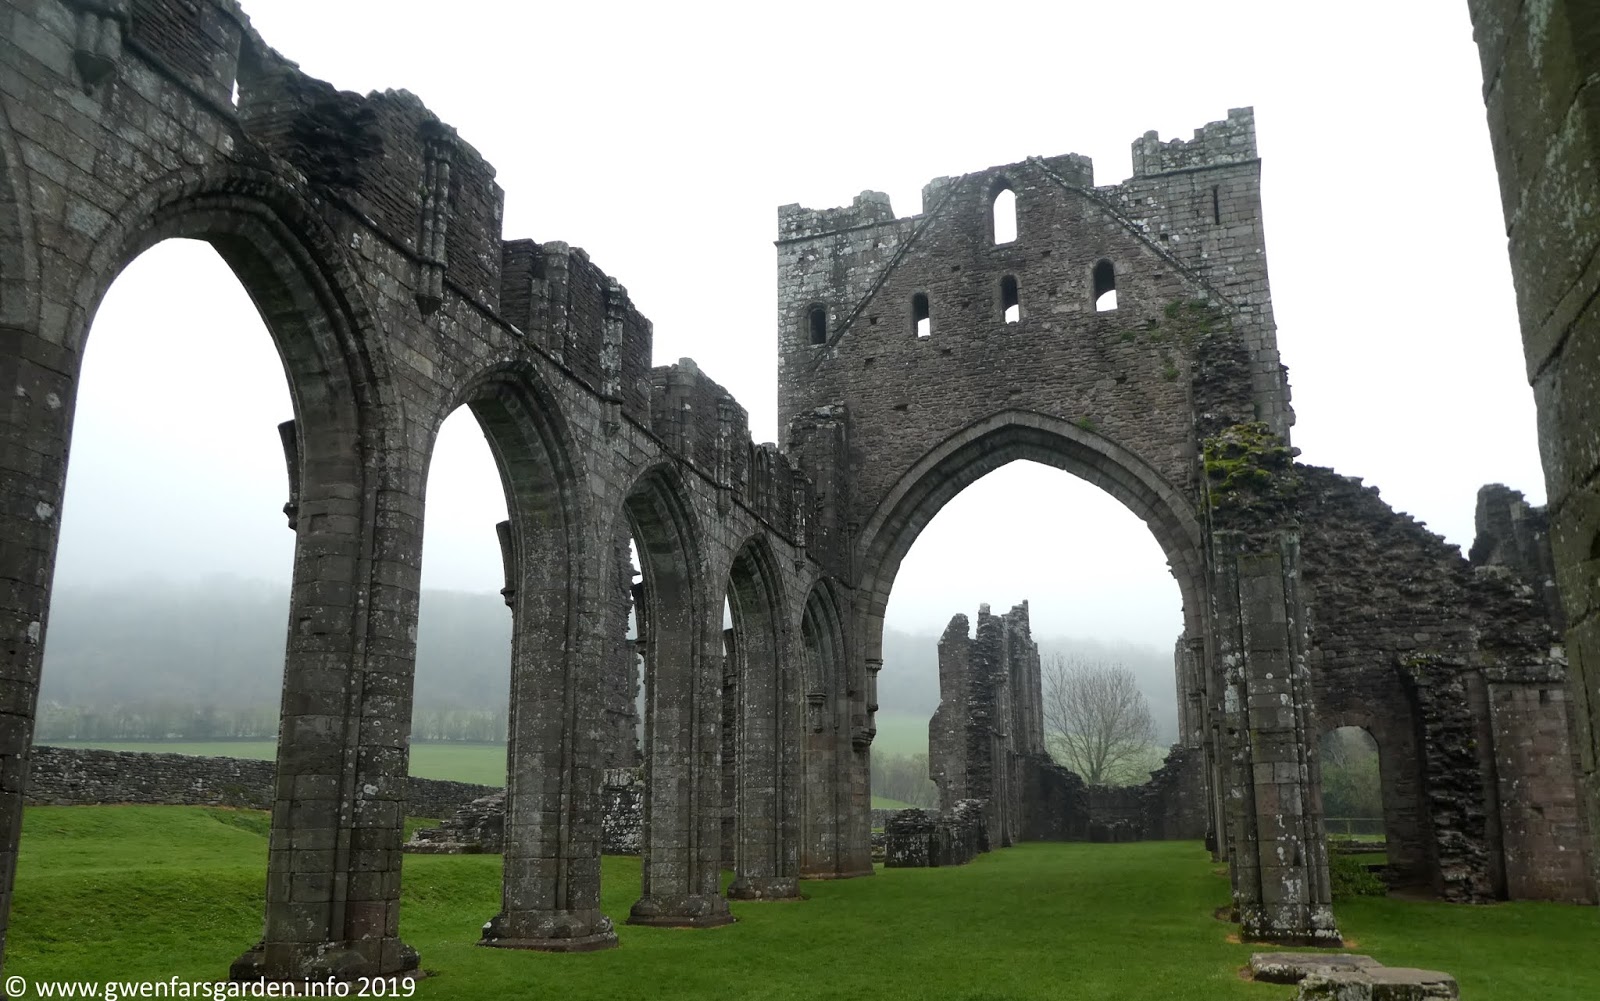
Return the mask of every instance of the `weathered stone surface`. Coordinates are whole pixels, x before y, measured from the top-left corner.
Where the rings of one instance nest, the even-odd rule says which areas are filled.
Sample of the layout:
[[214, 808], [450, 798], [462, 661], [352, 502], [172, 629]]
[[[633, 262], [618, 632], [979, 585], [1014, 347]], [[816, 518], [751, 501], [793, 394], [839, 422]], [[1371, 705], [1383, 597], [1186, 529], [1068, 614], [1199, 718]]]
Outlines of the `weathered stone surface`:
[[[493, 443], [512, 516], [502, 536], [513, 630], [503, 909], [488, 922], [486, 945], [565, 950], [615, 944], [598, 899], [605, 768], [641, 766], [645, 781], [638, 922], [710, 927], [730, 920], [719, 886], [726, 820], [739, 891], [762, 900], [795, 892], [796, 879], [870, 875], [870, 766], [884, 612], [902, 556], [945, 502], [985, 473], [1019, 458], [1043, 461], [1098, 483], [1151, 526], [1183, 594], [1189, 738], [1210, 777], [1212, 839], [1228, 859], [1245, 934], [1280, 941], [1332, 941], [1314, 743], [1318, 665], [1363, 651], [1319, 626], [1349, 611], [1348, 630], [1379, 625], [1376, 670], [1422, 707], [1417, 754], [1445, 778], [1418, 792], [1417, 831], [1442, 837], [1444, 884], [1478, 889], [1504, 856], [1506, 885], [1553, 886], [1543, 849], [1574, 826], [1561, 792], [1555, 657], [1534, 653], [1537, 630], [1506, 577], [1407, 562], [1431, 545], [1318, 472], [1289, 465], [1293, 419], [1268, 288], [1253, 114], [1238, 108], [1185, 140], [1138, 139], [1131, 179], [1098, 187], [1084, 156], [1034, 158], [928, 184], [921, 214], [899, 217], [873, 192], [840, 209], [778, 211], [780, 447], [752, 442], [744, 409], [691, 360], [653, 367], [651, 326], [620, 284], [578, 247], [502, 234], [503, 195], [480, 153], [407, 91], [342, 94], [271, 50], [229, 0], [128, 0], [125, 20], [90, 4], [66, 18], [56, 0], [0, 0], [0, 93], [10, 111], [0, 126], [0, 435], [0, 914], [9, 913], [80, 355], [97, 302], [128, 260], [162, 238], [204, 238], [220, 250], [263, 313], [297, 403], [290, 499], [296, 540], [263, 940], [235, 964], [236, 977], [286, 979], [391, 974], [418, 964], [400, 937], [400, 866], [426, 469], [438, 426], [468, 404]], [[1498, 0], [1477, 0], [1474, 15], [1503, 70], [1488, 94], [1498, 144], [1529, 113], [1532, 156], [1501, 157], [1525, 332], [1543, 420], [1556, 577], [1567, 611], [1578, 732], [1570, 740], [1594, 785], [1597, 625], [1590, 569], [1600, 517], [1596, 284], [1593, 179], [1581, 171], [1596, 137], [1592, 16], [1579, 0], [1556, 0], [1538, 38]], [[1044, 768], [1001, 778], [983, 829], [1004, 842], [1018, 789], [1047, 777], [1053, 818], [1089, 794]], [[1490, 749], [1518, 784], [1451, 804]], [[1000, 190], [1017, 195], [1017, 239], [997, 244], [991, 210]], [[1404, 593], [1394, 613], [1370, 613], [1359, 595], [1376, 580]], [[1341, 579], [1328, 524], [1371, 557]], [[634, 671], [649, 679], [643, 746], [632, 747]], [[618, 554], [631, 535], [645, 564], [636, 590]], [[978, 839], [952, 833], [931, 857], [964, 855]], [[1506, 849], [1482, 839], [1498, 797]], [[619, 633], [630, 600], [639, 625], [636, 645]], [[1549, 55], [1543, 77], [1523, 53]]]
[[1484, 97], [1498, 171], [1528, 374], [1538, 410], [1540, 449], [1545, 473], [1555, 575], [1567, 626], [1566, 649], [1570, 661], [1567, 685], [1580, 777], [1578, 814], [1589, 848], [1591, 897], [1600, 896], [1600, 674], [1600, 573], [1600, 407], [1600, 255], [1600, 176], [1593, 168], [1600, 158], [1600, 13], [1589, 0], [1468, 0], [1483, 67]]
[[1298, 1001], [1422, 1001], [1459, 998], [1459, 988], [1453, 977], [1445, 973], [1417, 969], [1375, 966], [1356, 968], [1323, 967], [1309, 971], [1299, 982]]
[[1380, 966], [1377, 961], [1366, 955], [1306, 952], [1269, 952], [1252, 954], [1249, 964], [1254, 980], [1288, 984], [1298, 983], [1309, 973], [1327, 969], [1364, 969]]

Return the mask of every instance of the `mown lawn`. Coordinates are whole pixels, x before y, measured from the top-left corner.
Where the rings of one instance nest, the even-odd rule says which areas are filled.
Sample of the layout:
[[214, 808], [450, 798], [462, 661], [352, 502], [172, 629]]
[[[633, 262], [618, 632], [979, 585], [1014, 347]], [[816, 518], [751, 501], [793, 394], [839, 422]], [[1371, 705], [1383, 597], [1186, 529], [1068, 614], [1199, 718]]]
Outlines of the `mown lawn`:
[[926, 754], [928, 750], [928, 735], [929, 717], [925, 716], [879, 712], [875, 717], [876, 734], [873, 741], [873, 751], [880, 754], [901, 755]]
[[[506, 763], [506, 745], [494, 743], [412, 743], [410, 753], [410, 774], [417, 777], [499, 786], [505, 785]], [[276, 742], [271, 740], [239, 740], [235, 741], [45, 741], [56, 746], [69, 747], [88, 747], [156, 753], [165, 753], [270, 760], [276, 757]]]
[[[796, 903], [735, 903], [736, 925], [699, 931], [619, 927], [622, 947], [605, 953], [564, 956], [482, 949], [473, 944], [500, 900], [498, 856], [409, 856], [405, 863], [403, 934], [434, 974], [418, 990], [419, 998], [680, 999], [947, 999], [969, 1001], [1024, 999], [1288, 999], [1293, 988], [1242, 982], [1237, 973], [1252, 949], [1226, 940], [1234, 928], [1210, 915], [1227, 897], [1227, 881], [1195, 842], [1112, 845], [1034, 844], [992, 853], [960, 869], [882, 870], [875, 878], [805, 884], [810, 900]], [[25, 819], [6, 972], [32, 979], [123, 980], [214, 977], [259, 936], [266, 850], [264, 814], [177, 807], [30, 808]], [[1393, 964], [1439, 967], [1458, 975], [1468, 1001], [1592, 1001], [1600, 975], [1600, 909], [1534, 904], [1467, 907], [1373, 899], [1342, 905], [1340, 919], [1361, 950]], [[604, 907], [619, 921], [639, 892], [638, 859], [607, 858], [604, 865]]]

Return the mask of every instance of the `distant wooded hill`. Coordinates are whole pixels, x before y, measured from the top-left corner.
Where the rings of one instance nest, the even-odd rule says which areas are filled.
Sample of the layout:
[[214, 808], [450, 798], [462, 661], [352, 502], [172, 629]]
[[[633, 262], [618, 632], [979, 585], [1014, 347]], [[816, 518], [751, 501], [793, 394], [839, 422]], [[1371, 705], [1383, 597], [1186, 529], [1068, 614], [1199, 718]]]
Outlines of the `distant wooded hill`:
[[[260, 582], [220, 579], [190, 585], [151, 581], [55, 592], [47, 638], [37, 739], [213, 739], [276, 736], [288, 603], [288, 589]], [[425, 740], [504, 740], [511, 616], [497, 593], [425, 591], [419, 613], [414, 738]], [[883, 713], [929, 716], [938, 705], [937, 636], [886, 630], [878, 699]], [[1176, 710], [1170, 650], [1067, 639], [1041, 640], [1041, 649], [1124, 663], [1139, 677], [1164, 740], [1176, 738]]]

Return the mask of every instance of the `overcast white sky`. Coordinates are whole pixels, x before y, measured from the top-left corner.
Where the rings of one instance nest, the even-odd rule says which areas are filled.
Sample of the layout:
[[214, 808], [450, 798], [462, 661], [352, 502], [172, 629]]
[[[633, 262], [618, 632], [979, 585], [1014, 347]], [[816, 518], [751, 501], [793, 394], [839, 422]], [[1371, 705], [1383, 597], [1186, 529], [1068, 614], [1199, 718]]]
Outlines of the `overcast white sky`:
[[[1005, 5], [813, 3], [779, 5], [407, 3], [396, 0], [245, 0], [267, 42], [342, 89], [411, 89], [494, 164], [506, 193], [506, 235], [583, 245], [655, 322], [657, 363], [691, 355], [749, 409], [757, 438], [775, 439], [775, 234], [777, 205], [839, 206], [864, 188], [888, 191], [900, 215], [915, 213], [926, 180], [1069, 150], [1092, 156], [1100, 185], [1128, 176], [1130, 141], [1150, 128], [1171, 139], [1246, 104], [1256, 107], [1270, 270], [1282, 355], [1289, 367], [1303, 458], [1379, 484], [1386, 499], [1466, 547], [1477, 486], [1502, 480], [1543, 502], [1530, 391], [1526, 386], [1475, 50], [1462, 0], [1377, 0], [1313, 6], [1274, 2], [1016, 3]], [[167, 243], [135, 262], [106, 296], [87, 353], [57, 576], [59, 586], [143, 576], [288, 578], [293, 540], [278, 511], [287, 488], [274, 425], [291, 416], [280, 365], [246, 298], [208, 247]], [[1177, 589], [1144, 525], [1105, 495], [1059, 471], [1015, 464], [976, 484], [942, 511], [904, 562], [890, 609], [890, 626], [939, 629], [952, 613], [1031, 598], [1036, 632], [1168, 645], [1181, 627]], [[501, 583], [492, 525], [505, 510], [488, 452], [465, 410], [446, 424], [430, 480], [423, 586], [494, 591]]]

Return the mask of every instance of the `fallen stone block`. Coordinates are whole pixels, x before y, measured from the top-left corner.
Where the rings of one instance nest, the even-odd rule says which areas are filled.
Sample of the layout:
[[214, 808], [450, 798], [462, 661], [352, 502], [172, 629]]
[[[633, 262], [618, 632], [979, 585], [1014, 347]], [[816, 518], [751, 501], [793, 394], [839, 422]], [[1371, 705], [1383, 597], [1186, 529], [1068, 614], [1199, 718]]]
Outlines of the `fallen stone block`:
[[1326, 967], [1308, 973], [1300, 982], [1297, 998], [1301, 1001], [1433, 1001], [1437, 999], [1459, 999], [1459, 988], [1453, 977], [1446, 973], [1417, 969], [1374, 966], [1355, 968]]

